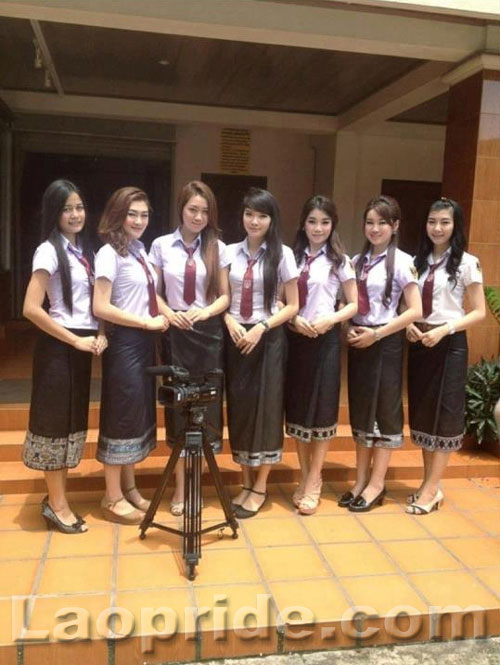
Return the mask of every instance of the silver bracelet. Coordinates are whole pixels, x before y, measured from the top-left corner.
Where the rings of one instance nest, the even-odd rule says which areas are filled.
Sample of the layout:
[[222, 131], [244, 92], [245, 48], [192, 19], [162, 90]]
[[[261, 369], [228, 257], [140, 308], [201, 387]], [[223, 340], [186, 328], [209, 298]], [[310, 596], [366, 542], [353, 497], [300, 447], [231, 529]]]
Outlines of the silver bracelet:
[[378, 328], [373, 328], [372, 331], [376, 341], [379, 342], [381, 338], [380, 335]]
[[456, 329], [455, 328], [451, 323], [447, 323], [448, 330], [448, 334], [451, 335], [455, 334], [456, 333]]
[[265, 320], [260, 320], [259, 323], [263, 325], [265, 329], [265, 332], [268, 332], [270, 328], [270, 327], [267, 321]]

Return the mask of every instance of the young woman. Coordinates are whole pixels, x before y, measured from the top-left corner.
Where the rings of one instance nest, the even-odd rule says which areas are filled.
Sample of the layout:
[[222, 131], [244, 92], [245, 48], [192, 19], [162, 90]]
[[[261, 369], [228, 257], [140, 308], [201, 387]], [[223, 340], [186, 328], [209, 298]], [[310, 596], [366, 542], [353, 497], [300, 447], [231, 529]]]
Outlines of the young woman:
[[[266, 190], [251, 188], [243, 198], [242, 217], [246, 238], [241, 242], [227, 246], [231, 300], [229, 312], [224, 317], [228, 332], [226, 348], [226, 375], [229, 435], [234, 460], [241, 465], [243, 474], [243, 488], [233, 501], [236, 516], [240, 518], [252, 517], [259, 511], [266, 499], [267, 479], [272, 465], [281, 459], [283, 440], [283, 404], [285, 361], [285, 333], [282, 325], [298, 312], [297, 271], [292, 251], [281, 243], [279, 232], [280, 213], [276, 199]], [[284, 288], [286, 305], [278, 311], [277, 298], [280, 283]]]
[[[341, 497], [339, 505], [355, 512], [364, 512], [383, 502], [385, 494], [384, 482], [392, 450], [403, 444], [402, 379], [403, 335], [399, 332], [421, 315], [421, 304], [416, 278], [416, 272], [410, 256], [397, 249], [397, 233], [401, 217], [399, 205], [392, 197], [380, 196], [368, 202], [364, 215], [364, 232], [366, 239], [362, 252], [354, 258], [358, 288], [358, 311], [347, 334], [349, 347], [348, 362], [348, 388], [351, 425], [356, 446], [357, 476], [355, 486]], [[407, 309], [400, 315], [397, 311], [402, 295]]]
[[[175, 232], [158, 238], [153, 242], [150, 253], [150, 260], [155, 267], [158, 275], [158, 292], [165, 295], [166, 305], [161, 305], [160, 309], [169, 319], [170, 327], [162, 338], [163, 362], [169, 365], [175, 365], [187, 368], [193, 378], [200, 378], [208, 372], [223, 367], [223, 332], [220, 314], [227, 309], [229, 302], [229, 291], [227, 261], [225, 257], [225, 245], [218, 239], [219, 231], [217, 224], [217, 204], [211, 188], [199, 181], [191, 181], [182, 188], [178, 201], [178, 210], [180, 225]], [[219, 385], [219, 398], [209, 404], [205, 420], [208, 425], [207, 436], [215, 452], [222, 448], [222, 380], [215, 377], [210, 381]], [[184, 431], [187, 424], [182, 412], [176, 408], [166, 408], [167, 440], [172, 447]], [[176, 467], [176, 485], [171, 502], [171, 512], [175, 515], [181, 515], [184, 510], [184, 460], [180, 459]]]
[[[410, 427], [413, 441], [423, 449], [424, 477], [420, 490], [409, 497], [408, 513], [422, 515], [438, 509], [443, 498], [440, 482], [451, 453], [461, 447], [464, 432], [465, 386], [467, 371], [467, 343], [465, 330], [485, 317], [485, 305], [480, 264], [477, 258], [465, 252], [466, 241], [464, 233], [462, 208], [452, 199], [442, 198], [431, 205], [415, 262], [423, 304], [423, 315], [414, 323], [407, 326], [407, 337], [410, 342], [408, 365], [408, 387]], [[465, 315], [463, 303], [465, 295], [468, 300], [470, 311]]]
[[145, 192], [133, 187], [126, 187], [116, 191], [107, 203], [99, 224], [99, 234], [106, 243], [96, 255], [96, 282], [94, 298], [94, 310], [97, 316], [111, 323], [109, 334], [109, 347], [103, 357], [100, 423], [97, 457], [104, 465], [106, 492], [101, 504], [105, 519], [126, 524], [140, 524], [150, 503], [140, 495], [135, 485], [134, 464], [144, 459], [156, 445], [155, 378], [145, 375], [145, 368], [154, 364], [154, 332], [166, 330], [168, 322], [158, 311], [155, 281], [156, 274], [139, 239], [148, 225], [150, 208]]
[[[94, 258], [84, 232], [86, 212], [82, 194], [74, 184], [66, 180], [56, 180], [46, 189], [42, 201], [42, 237], [44, 241], [36, 250], [33, 260], [33, 271], [26, 293], [23, 312], [41, 331], [36, 343], [33, 361], [33, 377], [29, 424], [23, 451], [23, 460], [27, 467], [44, 471], [48, 494], [42, 502], [42, 514], [49, 528], [54, 528], [64, 533], [81, 533], [87, 530], [84, 520], [73, 512], [68, 504], [65, 491], [68, 468], [77, 467], [86, 441], [92, 354], [99, 355], [107, 347], [106, 337], [98, 332], [98, 324], [92, 313], [91, 299], [94, 277]], [[49, 302], [48, 313], [42, 306], [47, 295]]]
[[[337, 232], [338, 218], [336, 207], [330, 199], [317, 195], [307, 200], [303, 207], [294, 247], [294, 253], [298, 269], [299, 313], [291, 320], [288, 338], [289, 346], [285, 394], [286, 410], [286, 430], [295, 440], [301, 468], [301, 480], [293, 496], [294, 504], [302, 514], [312, 514], [317, 511], [321, 490], [321, 472], [330, 443], [336, 432], [340, 386], [340, 340], [338, 323], [353, 317], [357, 311], [357, 292], [355, 274], [349, 258], [345, 255]], [[343, 293], [346, 303], [345, 307], [336, 312], [336, 303]]]

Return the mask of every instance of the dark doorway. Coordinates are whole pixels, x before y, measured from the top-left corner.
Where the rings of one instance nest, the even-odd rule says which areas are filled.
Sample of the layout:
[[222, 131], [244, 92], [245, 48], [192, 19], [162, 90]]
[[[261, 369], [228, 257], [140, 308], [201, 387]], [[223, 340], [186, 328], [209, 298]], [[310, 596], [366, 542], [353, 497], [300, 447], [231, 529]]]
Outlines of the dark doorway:
[[416, 252], [422, 225], [427, 217], [430, 205], [441, 196], [441, 183], [437, 182], [423, 181], [389, 180], [383, 179], [382, 184], [382, 193], [396, 198], [400, 205], [402, 213], [402, 219], [399, 237], [399, 248], [413, 256]]
[[238, 242], [244, 238], [244, 233], [240, 218], [240, 211], [242, 199], [247, 190], [251, 187], [267, 188], [267, 177], [202, 173], [201, 180], [210, 187], [213, 191], [217, 200], [219, 215], [219, 226], [222, 231], [222, 240], [227, 244]]
[[170, 200], [171, 164], [167, 161], [126, 158], [96, 157], [28, 152], [24, 154], [23, 165], [19, 194], [19, 216], [16, 228], [16, 255], [15, 265], [17, 273], [18, 294], [16, 310], [19, 315], [25, 289], [30, 278], [33, 253], [40, 240], [40, 206], [42, 194], [49, 183], [58, 178], [64, 178], [75, 182], [80, 188], [86, 199], [88, 208], [87, 223], [91, 235], [98, 248], [99, 244], [96, 232], [100, 215], [108, 198], [112, 192], [121, 187], [132, 185], [143, 189], [149, 196], [153, 210], [150, 223], [143, 237], [147, 250], [155, 237], [166, 232]]

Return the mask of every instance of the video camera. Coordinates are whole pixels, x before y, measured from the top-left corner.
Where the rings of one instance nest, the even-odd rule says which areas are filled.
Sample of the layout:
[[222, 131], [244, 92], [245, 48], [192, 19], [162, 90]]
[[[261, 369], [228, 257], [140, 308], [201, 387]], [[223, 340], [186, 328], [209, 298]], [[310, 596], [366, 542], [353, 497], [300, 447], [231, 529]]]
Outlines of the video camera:
[[212, 402], [216, 399], [220, 388], [215, 384], [210, 382], [210, 380], [222, 375], [222, 370], [215, 369], [202, 376], [197, 380], [192, 379], [188, 370], [179, 366], [167, 365], [162, 366], [152, 367], [147, 369], [147, 373], [157, 376], [163, 376], [165, 382], [158, 390], [158, 400], [163, 406], [179, 407], [191, 404], [199, 404]]

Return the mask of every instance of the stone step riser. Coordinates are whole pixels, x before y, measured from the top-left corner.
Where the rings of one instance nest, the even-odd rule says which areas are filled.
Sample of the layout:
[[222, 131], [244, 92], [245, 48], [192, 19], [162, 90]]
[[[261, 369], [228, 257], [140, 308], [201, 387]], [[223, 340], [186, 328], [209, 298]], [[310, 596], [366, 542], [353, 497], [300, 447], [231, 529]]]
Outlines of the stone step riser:
[[[0, 494], [10, 494], [40, 492], [46, 491], [42, 473], [28, 469], [20, 462], [5, 462], [0, 469]], [[500, 470], [500, 461], [490, 455], [472, 457], [466, 453], [458, 453], [447, 467], [444, 478], [498, 477]], [[104, 478], [101, 464], [95, 460], [83, 460], [78, 468], [69, 472], [67, 486], [68, 491], [88, 491], [104, 489]], [[413, 480], [421, 478], [422, 470], [419, 452], [394, 451], [386, 476], [387, 480]], [[322, 475], [325, 481], [353, 481], [355, 477], [355, 454], [350, 452], [329, 451]], [[136, 479], [138, 487], [147, 488], [154, 488], [158, 486], [160, 475], [168, 461], [167, 457], [150, 458], [136, 466]], [[300, 474], [297, 456], [293, 453], [284, 453], [282, 462], [274, 467], [271, 473], [270, 482], [290, 482], [299, 480]], [[225, 485], [233, 485], [241, 482], [241, 474], [239, 468], [228, 454], [217, 455], [217, 462]], [[210, 474], [206, 473], [203, 477], [203, 483], [209, 485], [214, 484]]]
[[[29, 405], [25, 404], [0, 405], [0, 431], [11, 430], [26, 430], [28, 426], [29, 412]], [[89, 410], [89, 416], [88, 425], [89, 429], [99, 428], [99, 405], [96, 403], [91, 403]], [[340, 404], [339, 408], [338, 425], [349, 425], [349, 414], [347, 404]], [[159, 427], [164, 425], [164, 411], [162, 407], [158, 405], [157, 410], [157, 423]], [[404, 409], [405, 422], [407, 422], [407, 408], [405, 404]], [[227, 424], [225, 409], [224, 410], [224, 424]]]
[[[17, 461], [21, 458], [22, 448], [22, 443], [2, 443], [0, 438], [0, 462], [10, 462]], [[355, 451], [356, 445], [351, 436], [336, 436], [329, 449], [339, 451]], [[170, 450], [163, 439], [159, 438], [157, 448], [149, 454], [152, 456], [157, 457], [168, 456]], [[95, 459], [96, 455], [97, 445], [96, 441], [88, 442], [85, 447], [82, 459]], [[283, 452], [292, 453], [296, 451], [294, 439], [286, 435], [284, 439]], [[416, 450], [409, 436], [405, 436], [403, 445], [401, 450]], [[223, 454], [230, 454], [231, 450], [230, 444], [228, 439], [224, 437], [222, 451]]]

